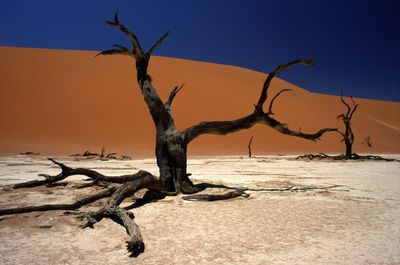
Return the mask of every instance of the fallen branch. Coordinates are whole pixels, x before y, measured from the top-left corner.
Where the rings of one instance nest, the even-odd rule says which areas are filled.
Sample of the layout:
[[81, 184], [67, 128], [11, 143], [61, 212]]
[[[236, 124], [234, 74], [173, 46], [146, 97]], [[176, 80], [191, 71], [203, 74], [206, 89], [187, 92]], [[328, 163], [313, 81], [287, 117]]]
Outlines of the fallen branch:
[[183, 196], [182, 197], [183, 200], [194, 201], [211, 201], [224, 200], [233, 198], [241, 196], [242, 197], [246, 197], [246, 198], [250, 196], [250, 194], [246, 193], [245, 194], [245, 190], [235, 190], [237, 191], [232, 191], [222, 194], [199, 194]]
[[396, 159], [386, 158], [380, 156], [374, 155], [359, 155], [355, 153], [354, 152], [351, 156], [347, 156], [343, 154], [342, 155], [332, 156], [321, 153], [319, 154], [307, 154], [296, 157], [297, 160], [317, 160], [338, 161], [352, 160], [371, 161], [379, 161], [396, 162], [394, 161], [400, 162], [400, 160]]

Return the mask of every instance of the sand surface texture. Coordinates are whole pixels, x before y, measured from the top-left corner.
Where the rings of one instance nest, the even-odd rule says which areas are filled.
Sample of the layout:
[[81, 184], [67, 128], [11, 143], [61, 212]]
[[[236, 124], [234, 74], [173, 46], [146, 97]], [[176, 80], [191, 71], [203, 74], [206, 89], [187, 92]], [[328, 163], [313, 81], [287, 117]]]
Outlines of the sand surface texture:
[[[135, 259], [128, 258], [125, 241], [127, 236], [122, 227], [108, 220], [104, 220], [95, 225], [95, 229], [81, 229], [76, 226], [81, 223], [72, 216], [64, 216], [61, 211], [42, 213], [37, 212], [15, 216], [5, 216], [0, 219], [0, 264], [7, 264], [315, 264], [400, 264], [400, 162], [313, 162], [297, 161], [288, 156], [251, 158], [233, 157], [214, 157], [190, 159], [188, 169], [196, 182], [204, 181], [238, 187], [248, 187], [253, 189], [294, 187], [320, 187], [306, 192], [270, 192], [250, 191], [250, 198], [237, 198], [225, 201], [207, 202], [191, 202], [182, 200], [181, 196], [173, 197], [132, 210], [141, 229], [146, 245], [146, 252]], [[68, 187], [62, 187], [29, 189], [14, 191], [0, 191], [0, 208], [47, 203], [68, 202], [92, 192], [92, 188], [77, 190]], [[4, 157], [0, 159], [0, 183], [4, 185], [38, 178], [37, 173], [57, 174], [58, 169], [43, 157]], [[124, 161], [73, 161], [69, 158], [59, 158], [69, 165], [88, 167], [110, 175], [134, 172], [139, 168], [158, 174], [154, 159]], [[205, 192], [219, 193], [223, 191], [212, 189]], [[71, 180], [79, 181], [79, 175]], [[333, 185], [338, 187], [324, 189]]]
[[[133, 59], [123, 56], [95, 56], [96, 52], [0, 47], [0, 154], [11, 155], [29, 151], [45, 154], [66, 154], [81, 153], [88, 149], [99, 152], [103, 146], [110, 152], [124, 153], [136, 157], [153, 157], [155, 133], [154, 126], [136, 82], [136, 77]], [[162, 99], [166, 100], [172, 87], [185, 83], [183, 90], [177, 95], [172, 106], [177, 127], [182, 130], [202, 121], [238, 119], [251, 113], [259, 97], [266, 74], [237, 67], [154, 56], [150, 62], [149, 72]], [[205, 135], [192, 142], [189, 148], [190, 155], [246, 155], [248, 140], [254, 135], [253, 150], [255, 154], [278, 154], [319, 152], [332, 153], [344, 152], [344, 146], [340, 144], [341, 136], [336, 133], [326, 134], [319, 143], [282, 135], [263, 124], [225, 137]], [[300, 87], [278, 78], [272, 82], [265, 108], [277, 91], [288, 88], [293, 90], [281, 95], [274, 103], [275, 118], [288, 125], [293, 130], [312, 133], [324, 127], [344, 128], [336, 117], [346, 110], [339, 97], [312, 93]], [[360, 99], [355, 99], [360, 105], [352, 121], [355, 137], [354, 151], [368, 153], [400, 153], [400, 103]], [[313, 67], [298, 66], [287, 71], [299, 71], [313, 79]], [[366, 136], [371, 136], [373, 148], [361, 143]], [[274, 70], [265, 68], [266, 72]]]

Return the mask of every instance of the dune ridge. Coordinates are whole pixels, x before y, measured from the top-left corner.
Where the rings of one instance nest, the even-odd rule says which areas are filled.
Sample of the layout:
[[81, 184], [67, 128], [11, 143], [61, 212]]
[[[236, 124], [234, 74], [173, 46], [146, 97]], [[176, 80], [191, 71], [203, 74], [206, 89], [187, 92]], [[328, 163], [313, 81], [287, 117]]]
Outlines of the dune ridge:
[[[137, 157], [151, 157], [154, 153], [154, 127], [135, 80], [134, 62], [130, 58], [121, 56], [109, 56], [95, 57], [96, 52], [6, 47], [0, 47], [0, 155], [11, 155], [27, 151], [61, 155], [82, 152], [86, 150], [99, 151], [104, 146], [109, 151], [127, 154]], [[202, 121], [236, 119], [252, 112], [260, 92], [266, 74], [237, 67], [172, 58], [155, 57], [151, 59], [149, 71], [161, 97], [165, 100], [173, 86], [185, 83], [185, 87], [177, 96], [173, 105], [177, 127], [183, 129]], [[340, 153], [344, 152], [344, 145], [340, 143], [340, 134], [332, 133], [323, 136], [322, 141], [314, 142], [283, 135], [266, 126], [258, 125], [253, 128], [226, 136], [205, 135], [195, 140], [189, 147], [189, 155], [247, 155], [247, 142], [253, 136], [253, 155], [307, 153], [311, 152]], [[339, 97], [313, 93], [278, 78], [271, 83], [270, 98], [280, 89], [289, 88], [294, 90], [279, 97], [273, 106], [277, 119], [288, 124], [291, 129], [300, 129], [304, 132], [312, 132], [324, 127], [343, 127], [335, 117], [346, 110]], [[400, 153], [400, 103], [356, 98], [360, 106], [353, 119], [353, 128], [356, 138], [353, 151], [360, 153]], [[366, 135], [372, 138], [373, 147], [369, 147], [361, 142]]]

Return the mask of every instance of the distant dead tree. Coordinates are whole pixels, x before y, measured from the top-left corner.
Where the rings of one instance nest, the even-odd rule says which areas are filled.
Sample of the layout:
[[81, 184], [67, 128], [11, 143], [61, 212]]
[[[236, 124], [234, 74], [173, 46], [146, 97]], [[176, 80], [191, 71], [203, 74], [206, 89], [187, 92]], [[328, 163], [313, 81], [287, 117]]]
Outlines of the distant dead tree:
[[251, 137], [248, 144], [248, 155], [250, 159], [252, 156], [252, 149], [251, 148], [253, 137], [252, 135]]
[[344, 100], [343, 95], [341, 95], [341, 102], [345, 105], [347, 110], [346, 113], [340, 114], [337, 118], [342, 120], [342, 121], [344, 125], [344, 132], [343, 132], [339, 130], [338, 131], [343, 137], [341, 141], [345, 143], [345, 158], [350, 160], [353, 156], [352, 148], [354, 141], [354, 134], [352, 130], [351, 123], [351, 121], [356, 110], [357, 110], [358, 104], [357, 105], [352, 97], [350, 97], [351, 103], [351, 105]]
[[[297, 65], [314, 65], [314, 59], [296, 60], [278, 66], [267, 76], [253, 111], [247, 115], [234, 120], [222, 121], [204, 121], [183, 130], [177, 130], [174, 121], [172, 107], [173, 100], [183, 86], [178, 86], [173, 88], [166, 102], [162, 101], [156, 90], [148, 73], [148, 67], [152, 54], [168, 36], [168, 32], [161, 37], [147, 52], [144, 51], [136, 35], [123, 25], [116, 14], [113, 21], [107, 21], [108, 24], [125, 34], [132, 44], [132, 49], [121, 45], [114, 45], [114, 49], [107, 50], [99, 53], [99, 55], [124, 55], [134, 59], [136, 68], [136, 74], [137, 82], [151, 117], [154, 123], [156, 132], [156, 148], [155, 153], [159, 170], [159, 178], [149, 172], [141, 170], [134, 174], [119, 176], [107, 176], [92, 170], [84, 168], [72, 168], [54, 160], [49, 160], [61, 168], [61, 173], [55, 176], [41, 175], [46, 179], [17, 184], [13, 188], [30, 187], [44, 185], [51, 185], [72, 175], [83, 175], [92, 179], [91, 185], [100, 185], [103, 190], [89, 197], [71, 204], [55, 205], [46, 205], [0, 210], [0, 215], [36, 211], [59, 210], [76, 210], [82, 206], [104, 198], [109, 198], [107, 202], [95, 212], [89, 212], [82, 215], [86, 221], [83, 227], [91, 227], [104, 218], [109, 218], [124, 226], [130, 237], [128, 248], [132, 256], [136, 256], [144, 251], [144, 243], [139, 228], [134, 221], [134, 214], [119, 205], [126, 197], [132, 197], [137, 191], [145, 188], [154, 193], [164, 195], [176, 195], [180, 193], [191, 194], [196, 193], [208, 187], [215, 187], [216, 185], [197, 184], [195, 186], [189, 178], [191, 174], [187, 173], [187, 149], [189, 144], [198, 137], [207, 134], [224, 135], [250, 128], [257, 124], [263, 124], [281, 133], [313, 141], [317, 140], [325, 133], [338, 130], [333, 128], [325, 128], [313, 133], [305, 133], [289, 129], [287, 125], [274, 118], [272, 110], [273, 103], [281, 93], [288, 89], [280, 90], [272, 99], [269, 104], [268, 111], [263, 110], [268, 97], [268, 90], [273, 79], [281, 72], [290, 67]], [[232, 198], [238, 196], [248, 196], [243, 189], [236, 189], [223, 195], [200, 195], [196, 197], [190, 196], [190, 199], [212, 200]], [[225, 95], [221, 102], [227, 99], [230, 95]], [[343, 117], [344, 121], [349, 118]], [[137, 125], [140, 130], [140, 124]]]
[[362, 141], [362, 143], [367, 145], [369, 147], [373, 147], [372, 140], [370, 136], [366, 136], [368, 137], [364, 137], [364, 141]]

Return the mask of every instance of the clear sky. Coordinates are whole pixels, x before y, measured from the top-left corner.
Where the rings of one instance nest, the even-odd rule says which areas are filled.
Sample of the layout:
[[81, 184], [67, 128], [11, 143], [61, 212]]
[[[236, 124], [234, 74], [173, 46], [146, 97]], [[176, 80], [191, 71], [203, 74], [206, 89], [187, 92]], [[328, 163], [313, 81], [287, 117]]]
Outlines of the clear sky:
[[280, 76], [286, 80], [313, 91], [322, 93], [339, 94], [342, 89], [345, 95], [400, 101], [400, 0], [284, 0], [278, 1], [260, 0], [72, 0], [0, 0], [0, 46], [8, 46], [87, 50], [104, 50], [110, 48], [113, 43], [128, 44], [124, 36], [103, 22], [107, 19], [112, 19], [115, 11], [119, 11], [120, 21], [136, 33], [146, 47], [168, 30], [172, 32], [156, 53], [158, 55], [183, 58], [238, 66], [269, 73], [277, 64], [300, 58], [317, 57], [317, 65], [311, 68], [297, 67], [289, 70]]

